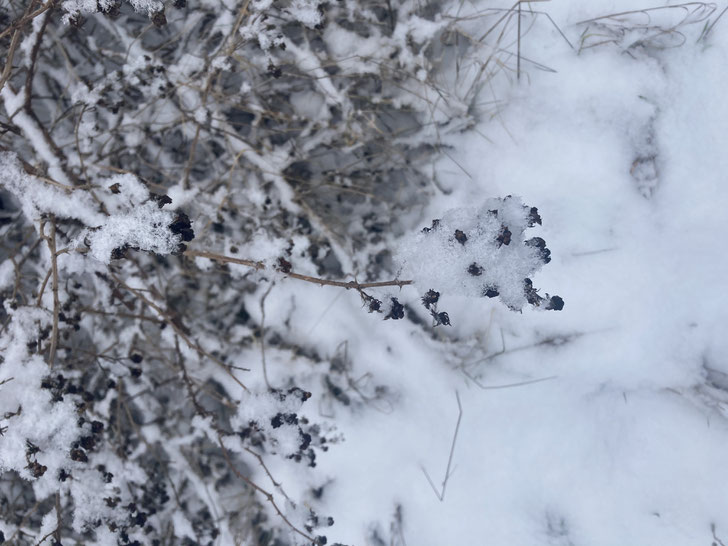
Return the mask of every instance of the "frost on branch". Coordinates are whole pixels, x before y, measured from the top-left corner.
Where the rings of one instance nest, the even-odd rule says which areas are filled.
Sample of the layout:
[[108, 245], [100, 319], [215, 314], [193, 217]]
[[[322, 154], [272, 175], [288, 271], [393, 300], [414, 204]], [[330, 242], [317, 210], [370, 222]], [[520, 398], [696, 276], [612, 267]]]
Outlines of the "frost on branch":
[[544, 309], [561, 310], [564, 302], [559, 296], [539, 295], [530, 278], [545, 264], [550, 262], [550, 252], [542, 238], [526, 236], [526, 230], [542, 222], [537, 209], [524, 205], [519, 198], [509, 197], [489, 199], [481, 208], [468, 208], [452, 209], [420, 232], [406, 240], [399, 249], [404, 275], [413, 279], [418, 286], [429, 290], [423, 298], [423, 303], [428, 310], [438, 302], [439, 292], [475, 297], [497, 297], [512, 310], [521, 310], [527, 303]]

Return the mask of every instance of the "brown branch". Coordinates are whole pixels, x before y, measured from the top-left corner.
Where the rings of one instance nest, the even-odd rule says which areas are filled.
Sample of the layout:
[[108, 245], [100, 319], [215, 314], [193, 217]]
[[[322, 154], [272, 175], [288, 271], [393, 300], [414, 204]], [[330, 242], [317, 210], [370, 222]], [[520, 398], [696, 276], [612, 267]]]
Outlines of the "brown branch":
[[[7, 34], [13, 31], [16, 31], [20, 29], [37, 16], [40, 15], [55, 5], [56, 0], [48, 0], [45, 4], [35, 11], [31, 12], [27, 11], [23, 16], [19, 17], [14, 21], [0, 33], [0, 40]], [[30, 8], [32, 8], [32, 2]]]
[[261, 349], [262, 369], [265, 383], [269, 390], [273, 390], [268, 378], [265, 351], [265, 301], [272, 289], [275, 283], [273, 281], [263, 295], [260, 302], [261, 315], [261, 319], [259, 328], [260, 334]]
[[24, 105], [25, 109], [28, 114], [32, 113], [31, 105], [33, 81], [35, 73], [35, 68], [40, 47], [47, 25], [50, 19], [51, 12], [49, 9], [45, 15], [35, 41], [32, 47], [30, 55], [30, 65], [26, 77], [26, 82], [24, 92], [25, 96]]
[[6, 63], [2, 74], [0, 78], [0, 91], [3, 88], [7, 80], [10, 78], [12, 70], [12, 64], [14, 57], [20, 38], [21, 30], [16, 30], [13, 35], [9, 49], [7, 54]]
[[[42, 220], [40, 226], [40, 235], [46, 242], [50, 251], [51, 267], [50, 273], [52, 277], [53, 307], [53, 317], [50, 347], [48, 362], [49, 366], [53, 368], [58, 341], [60, 303], [58, 293], [58, 282], [59, 278], [58, 274], [57, 259], [59, 253], [56, 248], [56, 224], [55, 219], [51, 214], [51, 228], [49, 237], [45, 235], [45, 221]], [[44, 289], [49, 277], [45, 277], [38, 300], [39, 304]]]
[[[323, 286], [334, 286], [349, 289], [362, 290], [362, 289], [386, 287], [401, 287], [413, 284], [413, 280], [397, 280], [362, 283], [355, 281], [339, 281], [320, 278], [288, 271], [280, 271], [288, 277]], [[184, 255], [192, 257], [201, 257], [216, 261], [223, 263], [234, 263], [254, 268], [258, 270], [268, 269], [263, 262], [237, 258], [205, 251], [187, 250]]]

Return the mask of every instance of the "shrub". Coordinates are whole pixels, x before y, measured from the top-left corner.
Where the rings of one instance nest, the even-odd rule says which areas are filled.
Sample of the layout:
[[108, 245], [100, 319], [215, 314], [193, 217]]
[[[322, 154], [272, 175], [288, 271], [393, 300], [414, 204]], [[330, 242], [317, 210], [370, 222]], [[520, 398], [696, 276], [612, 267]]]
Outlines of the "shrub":
[[[50, 541], [83, 544], [239, 543], [277, 544], [294, 541], [322, 544], [333, 518], [309, 509], [304, 499], [290, 498], [265, 464], [276, 456], [298, 464], [302, 474], [341, 438], [329, 421], [313, 422], [302, 410], [310, 397], [293, 371], [282, 388], [271, 388], [265, 368], [265, 343], [285, 346], [281, 324], [265, 330], [263, 303], [273, 279], [329, 284], [357, 291], [368, 309], [394, 321], [407, 316], [403, 295], [380, 291], [415, 283], [435, 325], [450, 325], [450, 315], [437, 308], [441, 292], [501, 298], [513, 310], [529, 304], [556, 309], [563, 305], [557, 297], [539, 296], [528, 278], [550, 255], [541, 238], [523, 239], [526, 226], [541, 219], [513, 198], [489, 202], [482, 210], [450, 212], [403, 245], [401, 258], [393, 255], [393, 240], [412, 229], [415, 209], [439, 188], [429, 169], [446, 133], [463, 130], [477, 122], [474, 101], [483, 82], [494, 76], [473, 59], [498, 51], [497, 43], [470, 38], [478, 19], [444, 17], [449, 5], [438, 2], [323, 2], [312, 0], [234, 2], [70, 1], [17, 3], [0, 16], [0, 44], [8, 53], [0, 84], [0, 298], [0, 475], [0, 516], [0, 537], [19, 545]], [[347, 389], [358, 389], [345, 354], [332, 359], [323, 381], [336, 404], [352, 405]], [[250, 347], [263, 346], [263, 385], [251, 386], [231, 347]], [[261, 301], [261, 318], [256, 320], [240, 301], [253, 294]], [[296, 354], [316, 362], [315, 348], [293, 345]], [[375, 385], [366, 400], [385, 400], [388, 387]], [[412, 278], [395, 278], [399, 261]], [[233, 492], [234, 504], [222, 501]]]

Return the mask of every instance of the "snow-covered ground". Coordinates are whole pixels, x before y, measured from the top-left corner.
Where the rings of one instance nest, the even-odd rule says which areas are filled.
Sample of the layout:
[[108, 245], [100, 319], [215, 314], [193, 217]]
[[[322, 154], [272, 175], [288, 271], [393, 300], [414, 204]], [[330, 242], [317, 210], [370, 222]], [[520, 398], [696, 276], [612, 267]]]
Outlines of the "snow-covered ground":
[[[351, 63], [351, 78], [382, 50], [395, 68], [415, 73], [391, 81], [403, 94], [387, 95], [403, 112], [412, 105], [413, 119], [432, 106], [432, 121], [422, 129], [441, 138], [443, 152], [432, 168], [432, 186], [422, 189], [422, 209], [402, 213], [392, 229], [414, 226], [400, 241], [401, 276], [438, 282], [370, 292], [386, 304], [394, 297], [407, 306], [405, 320], [382, 320], [382, 314], [367, 314], [357, 291], [284, 278], [316, 273], [316, 264], [279, 261], [289, 242], [287, 232], [273, 243], [263, 237], [236, 251], [227, 244], [240, 234], [224, 225], [223, 204], [232, 195], [243, 194], [251, 212], [269, 196], [242, 183], [221, 200], [192, 206], [196, 194], [176, 185], [174, 203], [189, 208], [197, 238], [190, 253], [199, 269], [216, 267], [201, 250], [225, 250], [268, 262], [266, 271], [252, 272], [246, 259], [230, 266], [233, 280], [245, 279], [249, 286], [215, 284], [208, 296], [244, 304], [222, 341], [202, 331], [199, 342], [180, 344], [178, 317], [145, 297], [165, 299], [132, 274], [120, 286], [159, 314], [161, 326], [129, 326], [110, 347], [145, 334], [145, 346], [176, 347], [189, 396], [194, 381], [230, 391], [231, 432], [223, 436], [212, 416], [195, 402], [187, 431], [186, 399], [164, 395], [146, 408], [157, 412], [135, 431], [143, 440], [164, 444], [171, 482], [192, 490], [208, 510], [209, 535], [222, 546], [240, 543], [250, 509], [245, 484], [264, 483], [290, 522], [271, 511], [269, 524], [288, 533], [316, 512], [329, 544], [372, 546], [486, 545], [669, 546], [728, 544], [728, 346], [728, 292], [720, 282], [728, 262], [722, 227], [728, 217], [726, 133], [728, 126], [728, 8], [727, 4], [552, 0], [516, 3], [458, 2], [435, 16], [416, 2], [403, 7], [379, 42], [358, 25], [320, 27], [331, 62]], [[452, 209], [500, 206], [511, 195], [509, 214], [527, 219], [516, 199], [537, 208], [543, 222], [527, 231], [547, 242], [552, 261], [531, 277], [542, 296], [559, 294], [564, 310], [510, 309], [496, 298], [467, 296], [480, 290], [463, 271], [470, 258], [450, 259], [465, 248], [488, 252], [501, 221], [484, 214], [467, 229], [488, 232], [489, 242], [464, 244], [448, 256], [411, 243], [437, 217], [450, 230], [468, 219]], [[26, 171], [9, 152], [3, 156], [6, 189], [20, 196], [28, 221], [38, 221], [42, 212], [56, 212], [61, 220], [78, 217], [89, 230], [68, 248], [86, 241], [99, 269], [128, 247], [165, 254], [177, 250], [183, 232], [194, 238], [187, 214], [168, 213], [133, 176], [119, 175], [102, 196], [116, 217], [108, 222], [82, 216], [86, 206]], [[78, 537], [85, 521], [98, 520], [97, 544], [117, 544], [100, 522], [112, 511], [81, 500], [100, 478], [83, 469], [86, 453], [70, 446], [82, 427], [104, 431], [101, 421], [73, 423], [73, 392], [43, 429], [30, 426], [51, 402], [51, 394], [29, 395], [19, 425], [6, 435], [2, 471], [33, 471], [36, 496], [50, 499], [57, 487], [76, 512]], [[28, 324], [51, 320], [39, 307], [59, 310], [48, 287], [31, 315], [21, 309], [7, 335], [16, 351], [5, 355], [6, 382], [4, 420], [20, 416], [21, 399], [47, 373], [45, 361], [31, 350]], [[318, 83], [293, 96], [298, 114], [343, 100], [317, 60], [291, 42], [287, 50]], [[532, 247], [513, 245], [499, 254], [514, 259], [499, 271], [501, 297], [514, 308], [522, 305], [521, 278], [541, 266]], [[180, 449], [208, 435], [199, 457], [227, 450], [246, 457], [240, 471], [198, 478]], [[128, 384], [129, 400], [167, 384], [154, 382], [153, 355], [131, 371], [119, 364], [126, 356], [110, 360]], [[296, 412], [317, 437], [315, 469], [285, 458], [312, 441], [279, 425]], [[143, 483], [147, 474], [130, 472], [86, 436], [86, 449], [118, 475], [103, 478], [110, 491], [123, 481]], [[55, 178], [64, 176], [58, 160], [22, 112], [16, 118]], [[202, 537], [187, 519], [198, 504], [178, 501], [179, 512], [166, 507], [178, 536]], [[43, 235], [64, 273], [91, 273], [85, 256], [56, 248]], [[319, 2], [293, 1], [290, 12], [311, 31], [319, 28]], [[443, 290], [437, 309], [449, 315], [436, 329], [418, 300], [430, 288]], [[248, 449], [242, 429], [254, 419], [274, 441]], [[37, 540], [61, 528], [60, 498], [44, 517]], [[299, 413], [300, 398], [266, 392], [294, 385], [313, 393]], [[237, 364], [208, 370], [202, 355], [208, 348]], [[397, 136], [397, 152], [431, 142], [406, 131]], [[285, 177], [274, 175], [266, 190], [288, 202]], [[105, 382], [97, 406], [109, 413], [115, 387]], [[19, 110], [23, 96], [6, 85], [5, 110]], [[8, 258], [0, 270], [0, 287], [9, 288], [16, 272]], [[350, 274], [361, 256], [340, 256], [343, 271]], [[245, 160], [263, 172], [276, 170], [256, 155]], [[245, 373], [245, 393], [231, 380], [231, 368]], [[7, 537], [16, 537], [22, 524], [0, 522]], [[152, 224], [161, 229], [150, 240], [133, 238]], [[167, 418], [179, 436], [170, 438], [159, 432]], [[266, 159], [289, 162], [295, 146]], [[87, 317], [83, 332], [105, 334]], [[383, 228], [378, 250], [395, 238]], [[254, 1], [258, 16], [274, 4]], [[448, 285], [450, 265], [463, 277]], [[281, 67], [269, 64], [270, 78], [281, 77]], [[85, 373], [66, 363], [73, 381]], [[138, 365], [143, 357], [134, 350], [127, 358]], [[140, 514], [139, 541], [148, 535]], [[203, 236], [212, 221], [218, 235]], [[344, 242], [336, 253], [356, 252]], [[40, 452], [47, 468], [30, 457]], [[54, 363], [55, 336], [47, 360]], [[138, 189], [128, 204], [127, 188]], [[96, 3], [76, 7], [94, 12]], [[319, 176], [301, 168], [302, 178]]]
[[[523, 15], [522, 56], [552, 69], [546, 72], [523, 60], [520, 81], [513, 78], [491, 91], [508, 105], [492, 118], [484, 115], [479, 127], [446, 140], [452, 147], [435, 168], [440, 182], [452, 192], [434, 199], [422, 215], [422, 227], [451, 207], [480, 204], [487, 198], [512, 194], [539, 208], [544, 226], [536, 228], [552, 250], [552, 262], [533, 278], [536, 285], [565, 299], [564, 311], [513, 313], [496, 301], [443, 296], [441, 307], [447, 310], [454, 325], [436, 341], [405, 321], [387, 321], [361, 312], [357, 296], [333, 288], [295, 285], [295, 299], [288, 290], [275, 288], [266, 300], [266, 320], [290, 320], [292, 337], [330, 350], [323, 358], [348, 358], [363, 390], [379, 383], [391, 386], [388, 397], [347, 410], [311, 405], [310, 414], [336, 412], [337, 428], [345, 440], [320, 457], [317, 472], [322, 482], [331, 477], [318, 507], [337, 521], [327, 533], [330, 543], [420, 545], [706, 545], [728, 541], [728, 368], [725, 326], [728, 321], [728, 294], [720, 279], [728, 267], [727, 246], [722, 233], [728, 205], [726, 140], [728, 71], [728, 21], [719, 20], [706, 36], [700, 36], [722, 11], [722, 5], [708, 18], [661, 34], [647, 25], [675, 26], [698, 5], [639, 13], [608, 21], [616, 34], [579, 21], [655, 4], [604, 1], [533, 3], [554, 20], [573, 48], [545, 15]], [[291, 489], [313, 486], [296, 482], [296, 467], [283, 463], [273, 474]], [[463, 411], [443, 499], [438, 498], [424, 470], [440, 493], [458, 421], [458, 393]], [[292, 366], [287, 356], [268, 351], [268, 367], [274, 384], [277, 366]], [[403, 288], [403, 299], [417, 297], [413, 289]]]

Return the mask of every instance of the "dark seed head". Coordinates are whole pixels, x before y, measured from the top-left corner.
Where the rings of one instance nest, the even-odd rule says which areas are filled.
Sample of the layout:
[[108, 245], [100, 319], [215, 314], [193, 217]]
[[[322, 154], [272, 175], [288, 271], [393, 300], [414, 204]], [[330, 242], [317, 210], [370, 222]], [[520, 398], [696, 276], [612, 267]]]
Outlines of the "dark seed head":
[[528, 227], [532, 227], [536, 224], [542, 225], [542, 220], [540, 216], [536, 207], [531, 207], [529, 212], [528, 221]]
[[422, 302], [425, 308], [428, 309], [430, 308], [430, 305], [434, 305], [439, 301], [440, 293], [432, 289], [430, 289], [422, 298]]
[[546, 307], [547, 310], [555, 310], [559, 311], [563, 309], [564, 306], [564, 302], [562, 298], [558, 296], [552, 296], [549, 301]]
[[161, 10], [153, 13], [151, 17], [152, 23], [158, 28], [164, 27], [167, 23], [165, 14], [163, 10]]
[[279, 257], [277, 263], [276, 269], [280, 272], [285, 273], [285, 274], [290, 273], [291, 269], [292, 269], [292, 265], [289, 261], [282, 257]]
[[169, 226], [170, 231], [174, 234], [180, 234], [183, 241], [191, 241], [194, 237], [194, 232], [191, 227], [191, 223], [189, 218], [184, 212], [178, 212], [173, 222]]
[[88, 462], [88, 458], [86, 454], [82, 449], [76, 448], [71, 450], [70, 455], [71, 459], [78, 462], [82, 462], [84, 463]]
[[506, 225], [502, 225], [501, 230], [496, 240], [499, 244], [499, 247], [503, 245], [509, 245], [511, 241], [512, 234]]
[[472, 263], [468, 268], [467, 271], [470, 275], [475, 276], [481, 276], [483, 272], [483, 268], [476, 263]]
[[427, 227], [423, 228], [422, 232], [424, 233], [428, 233], [435, 230], [439, 228], [440, 224], [440, 219], [434, 219], [432, 222], [431, 227]]
[[530, 247], [538, 249], [540, 259], [546, 264], [551, 261], [550, 255], [551, 255], [550, 249], [546, 248], [545, 240], [539, 237], [535, 237], [526, 241], [525, 240], [525, 244]]
[[492, 286], [486, 286], [483, 291], [483, 296], [490, 298], [498, 297], [499, 293], [496, 287]]
[[167, 204], [171, 204], [172, 200], [169, 196], [165, 195], [155, 194], [153, 193], [149, 195], [153, 200], [157, 202], [157, 204], [160, 209]]
[[404, 306], [395, 298], [391, 298], [391, 308], [389, 312], [385, 317], [385, 320], [390, 319], [396, 320], [404, 318]]

